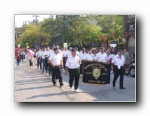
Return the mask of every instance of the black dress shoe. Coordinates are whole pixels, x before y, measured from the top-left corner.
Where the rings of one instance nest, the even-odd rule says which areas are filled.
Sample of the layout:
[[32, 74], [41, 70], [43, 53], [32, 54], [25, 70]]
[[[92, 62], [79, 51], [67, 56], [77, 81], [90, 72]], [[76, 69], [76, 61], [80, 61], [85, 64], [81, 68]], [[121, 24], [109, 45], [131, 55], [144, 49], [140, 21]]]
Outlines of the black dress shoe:
[[125, 89], [125, 87], [120, 87], [120, 89]]
[[115, 84], [113, 84], [113, 87], [115, 87]]
[[61, 84], [60, 87], [61, 87], [65, 84]]

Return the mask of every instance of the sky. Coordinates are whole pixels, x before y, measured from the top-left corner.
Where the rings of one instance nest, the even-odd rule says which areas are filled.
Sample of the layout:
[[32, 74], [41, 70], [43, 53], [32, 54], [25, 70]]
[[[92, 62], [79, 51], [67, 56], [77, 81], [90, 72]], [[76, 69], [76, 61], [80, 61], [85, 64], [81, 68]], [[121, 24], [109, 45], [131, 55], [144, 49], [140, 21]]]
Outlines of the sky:
[[[34, 15], [15, 15], [15, 26], [20, 27], [22, 26], [24, 21], [34, 21], [32, 20], [36, 18], [32, 16]], [[39, 16], [38, 19], [40, 21], [44, 20], [44, 18], [48, 18], [51, 16], [49, 15], [37, 15]]]

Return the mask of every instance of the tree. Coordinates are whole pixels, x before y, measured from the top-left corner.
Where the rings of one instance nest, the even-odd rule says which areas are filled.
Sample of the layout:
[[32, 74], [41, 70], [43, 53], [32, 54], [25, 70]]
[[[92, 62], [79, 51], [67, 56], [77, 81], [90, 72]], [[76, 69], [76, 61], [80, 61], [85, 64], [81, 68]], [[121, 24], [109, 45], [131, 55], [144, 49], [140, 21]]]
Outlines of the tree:
[[40, 43], [39, 44], [39, 39], [42, 37], [48, 40], [44, 40], [47, 41], [49, 40], [47, 39], [48, 35], [45, 33], [41, 31], [40, 25], [28, 24], [29, 25], [25, 25], [23, 28], [23, 31], [19, 38], [19, 40], [18, 38], [16, 42], [17, 44], [21, 42], [22, 43], [21, 47], [26, 47], [26, 43], [27, 44], [31, 47], [38, 47]]
[[102, 29], [103, 36], [101, 38], [105, 40], [105, 39], [109, 41], [113, 41], [119, 39], [117, 40], [122, 41], [123, 35], [124, 25], [123, 16], [121, 15], [100, 15], [102, 16], [97, 16], [96, 18], [98, 21], [97, 25], [101, 27]]

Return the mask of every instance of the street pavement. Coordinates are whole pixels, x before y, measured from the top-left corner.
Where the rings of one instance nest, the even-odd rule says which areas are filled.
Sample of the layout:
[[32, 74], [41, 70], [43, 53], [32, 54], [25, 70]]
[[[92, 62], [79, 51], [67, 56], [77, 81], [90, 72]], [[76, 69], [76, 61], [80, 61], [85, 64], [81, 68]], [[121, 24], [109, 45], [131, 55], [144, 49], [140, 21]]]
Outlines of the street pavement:
[[64, 85], [60, 89], [58, 81], [56, 86], [53, 86], [51, 78], [51, 75], [43, 74], [41, 72], [36, 66], [30, 68], [28, 62], [23, 62], [25, 63], [21, 63], [19, 67], [15, 67], [15, 85], [14, 89], [15, 93], [15, 102], [136, 102], [136, 78], [124, 75], [124, 85], [126, 89], [125, 90], [119, 89], [119, 77], [116, 83], [116, 88], [112, 87], [113, 74], [111, 74], [111, 83], [106, 85], [94, 85], [82, 83], [82, 77], [80, 77], [79, 88], [79, 92], [70, 91], [68, 80], [69, 80], [69, 76], [67, 74], [66, 76], [62, 74], [63, 78]]

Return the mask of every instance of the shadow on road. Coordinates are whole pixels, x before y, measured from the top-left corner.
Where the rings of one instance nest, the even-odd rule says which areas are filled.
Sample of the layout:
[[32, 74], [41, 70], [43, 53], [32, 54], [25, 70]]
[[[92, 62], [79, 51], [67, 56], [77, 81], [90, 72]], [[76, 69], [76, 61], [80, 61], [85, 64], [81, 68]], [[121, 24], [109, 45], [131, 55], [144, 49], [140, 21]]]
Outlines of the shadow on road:
[[46, 86], [36, 87], [24, 88], [15, 90], [15, 91], [28, 90], [39, 89], [48, 88], [52, 87], [52, 85], [50, 86]]

